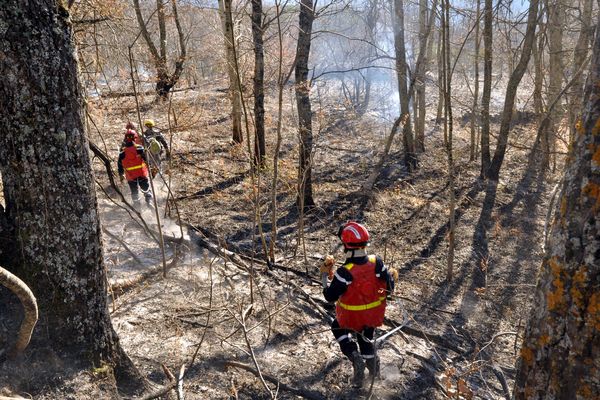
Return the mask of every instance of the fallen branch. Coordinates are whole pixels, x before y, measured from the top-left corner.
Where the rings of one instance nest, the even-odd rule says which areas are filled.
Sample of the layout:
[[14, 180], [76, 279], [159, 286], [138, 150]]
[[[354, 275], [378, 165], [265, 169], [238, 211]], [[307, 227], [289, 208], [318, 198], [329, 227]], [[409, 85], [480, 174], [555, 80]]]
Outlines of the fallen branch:
[[183, 383], [183, 379], [185, 372], [185, 364], [182, 364], [181, 368], [180, 369], [177, 386], [177, 394], [178, 400], [184, 400]]
[[36, 299], [29, 287], [19, 278], [4, 268], [0, 267], [0, 285], [2, 285], [12, 292], [19, 300], [23, 306], [24, 316], [17, 334], [16, 342], [7, 354], [9, 358], [14, 358], [24, 350], [29, 344], [33, 330], [38, 320], [38, 309]]
[[[285, 384], [280, 382], [277, 378], [262, 373], [263, 378], [268, 381], [272, 383], [277, 385], [281, 389], [289, 392], [306, 399], [315, 400], [323, 400], [327, 398], [319, 393], [317, 393], [310, 391], [296, 388]], [[252, 373], [256, 376], [258, 376], [258, 372], [251, 366], [239, 362], [231, 361], [225, 361], [225, 366], [233, 367], [245, 370]]]
[[504, 375], [502, 371], [498, 368], [494, 367], [496, 366], [491, 365], [490, 367], [492, 370], [494, 374], [499, 381], [502, 387], [505, 399], [507, 400], [511, 400], [512, 398], [509, 388]]

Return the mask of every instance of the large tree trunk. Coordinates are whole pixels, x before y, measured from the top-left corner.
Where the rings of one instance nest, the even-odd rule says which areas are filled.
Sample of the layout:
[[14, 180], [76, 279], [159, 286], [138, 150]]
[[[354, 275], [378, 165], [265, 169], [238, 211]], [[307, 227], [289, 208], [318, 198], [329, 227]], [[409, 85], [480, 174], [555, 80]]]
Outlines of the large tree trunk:
[[535, 34], [539, 4], [539, 0], [531, 0], [529, 4], [527, 25], [521, 55], [518, 62], [509, 79], [506, 92], [503, 111], [501, 119], [501, 124], [494, 156], [486, 177], [496, 181], [498, 180], [501, 167], [505, 154], [508, 142], [508, 138], [514, 105], [518, 87], [527, 67], [535, 40]]
[[404, 164], [409, 171], [416, 169], [417, 165], [417, 161], [414, 141], [410, 116], [410, 110], [409, 106], [410, 102], [408, 87], [408, 65], [406, 61], [406, 52], [404, 30], [404, 5], [403, 0], [393, 0], [394, 8], [395, 20], [393, 24], [396, 61], [396, 69], [400, 102], [400, 110], [401, 118], [405, 123], [403, 129]]
[[312, 189], [312, 181], [311, 172], [313, 139], [312, 130], [312, 115], [310, 97], [310, 83], [308, 79], [308, 62], [310, 53], [311, 41], [312, 27], [314, 19], [314, 6], [312, 0], [301, 0], [299, 19], [299, 27], [296, 56], [295, 76], [296, 86], [296, 98], [299, 121], [299, 132], [300, 142], [298, 178], [299, 189], [298, 194], [298, 206], [309, 207], [313, 207], [314, 203]]
[[262, 0], [252, 0], [252, 30], [254, 47], [255, 59], [254, 90], [255, 137], [255, 163], [260, 166], [264, 165], [266, 153], [265, 139], [264, 118], [265, 111], [264, 106], [264, 59], [262, 13]]
[[224, 37], [225, 52], [227, 67], [227, 71], [229, 79], [229, 91], [232, 109], [231, 113], [232, 123], [232, 139], [234, 143], [242, 143], [243, 139], [242, 126], [241, 122], [242, 110], [240, 86], [238, 83], [238, 77], [236, 68], [235, 39], [233, 30], [232, 5], [232, 0], [219, 0], [219, 13], [221, 20]]
[[46, 343], [58, 352], [71, 351], [98, 366], [102, 361], [116, 366], [117, 377], [131, 384], [135, 383], [131, 361], [124, 354], [111, 324], [107, 306], [106, 281], [97, 204], [84, 124], [83, 99], [78, 79], [75, 51], [68, 11], [59, 2], [47, 0], [29, 1], [5, 0], [0, 3], [0, 26], [10, 26], [0, 38], [0, 120], [4, 132], [0, 137], [0, 168], [7, 207], [3, 214], [7, 225], [12, 226], [16, 251], [7, 269], [22, 279], [31, 289], [38, 301], [40, 319], [45, 323], [44, 332], [51, 339]]
[[484, 75], [481, 104], [481, 178], [485, 177], [490, 164], [491, 157], [489, 144], [490, 140], [490, 114], [489, 116], [491, 95], [492, 79], [493, 30], [492, 32], [493, 16], [493, 4], [492, 0], [485, 0], [484, 4], [483, 17], [484, 22], [483, 27], [484, 55]]
[[577, 136], [565, 172], [564, 180], [545, 254], [535, 291], [534, 302], [520, 355], [515, 390], [515, 399], [600, 399], [600, 342], [599, 338], [600, 324], [600, 225], [599, 213], [600, 207], [600, 139], [598, 125], [600, 118], [600, 37], [596, 36], [594, 54], [586, 88], [583, 126], [578, 129]]

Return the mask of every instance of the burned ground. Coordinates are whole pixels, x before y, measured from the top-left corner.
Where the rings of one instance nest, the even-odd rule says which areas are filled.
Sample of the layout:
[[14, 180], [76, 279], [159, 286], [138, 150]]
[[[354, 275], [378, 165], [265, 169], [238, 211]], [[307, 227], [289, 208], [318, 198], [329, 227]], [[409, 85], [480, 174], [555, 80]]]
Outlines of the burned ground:
[[[543, 232], [554, 176], [540, 176], [534, 165], [528, 165], [528, 150], [510, 147], [499, 183], [485, 183], [478, 179], [478, 162], [468, 162], [467, 129], [459, 127], [456, 133], [456, 247], [453, 282], [446, 282], [448, 188], [442, 130], [431, 121], [427, 124], [426, 153], [420, 155], [419, 169], [410, 175], [403, 169], [400, 139], [396, 141], [369, 202], [360, 188], [376, 163], [389, 125], [372, 115], [359, 118], [347, 111], [320, 109], [315, 124], [314, 187], [316, 207], [303, 215], [304, 230], [299, 236], [296, 200], [297, 143], [294, 115], [285, 115], [276, 205], [276, 265], [266, 266], [256, 217], [260, 217], [267, 245], [271, 240], [273, 159], [257, 174], [250, 174], [246, 146], [231, 146], [225, 93], [214, 89], [176, 94], [171, 104], [154, 104], [148, 112], [172, 141], [172, 159], [164, 175], [174, 199], [164, 217], [167, 187], [159, 178], [156, 182], [166, 243], [166, 270], [161, 261], [156, 219], [150, 210], [141, 210], [144, 223], [124, 207], [109, 184], [103, 164], [94, 160], [103, 225], [106, 267], [111, 285], [110, 298], [113, 323], [127, 352], [149, 381], [157, 387], [170, 383], [165, 368], [177, 375], [185, 364], [183, 389], [188, 399], [271, 398], [266, 387], [281, 398], [348, 399], [362, 398], [397, 399], [439, 399], [460, 395], [464, 398], [505, 399], [503, 383], [512, 389], [518, 352], [542, 253]], [[342, 257], [335, 234], [339, 225], [349, 219], [359, 219], [369, 227], [373, 239], [369, 250], [383, 256], [387, 264], [398, 269], [401, 277], [379, 336], [404, 320], [405, 327], [377, 349], [382, 361], [382, 379], [358, 391], [349, 388], [350, 364], [343, 359], [329, 330], [327, 315], [333, 311], [322, 299], [317, 267], [324, 254], [334, 254], [340, 264]], [[80, 372], [64, 355], [39, 356], [44, 347], [42, 330], [37, 328], [32, 347], [18, 360], [5, 363], [0, 370], [0, 384], [6, 391], [41, 399], [113, 398], [110, 374], [100, 367]], [[115, 160], [122, 127], [128, 119], [136, 120], [132, 101], [103, 100], [91, 112], [99, 130], [91, 129], [90, 139]], [[4, 303], [0, 344], [7, 342], [15, 320], [13, 303]], [[536, 127], [528, 120], [517, 126], [519, 143], [531, 146]], [[274, 126], [275, 105], [268, 103], [269, 126]], [[272, 154], [274, 130], [270, 128], [268, 154]], [[256, 375], [255, 359], [265, 383]], [[177, 118], [167, 118], [170, 109]]]

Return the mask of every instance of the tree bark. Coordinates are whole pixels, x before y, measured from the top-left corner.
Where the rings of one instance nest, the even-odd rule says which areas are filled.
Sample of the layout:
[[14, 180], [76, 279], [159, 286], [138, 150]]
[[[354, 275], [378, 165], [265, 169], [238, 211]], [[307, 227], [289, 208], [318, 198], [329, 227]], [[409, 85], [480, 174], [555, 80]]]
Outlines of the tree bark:
[[404, 30], [404, 4], [403, 0], [393, 0], [395, 20], [393, 24], [394, 30], [394, 39], [396, 58], [396, 70], [400, 102], [400, 108], [401, 120], [406, 121], [403, 127], [403, 136], [404, 164], [409, 171], [413, 171], [417, 166], [417, 160], [410, 116], [408, 84], [408, 65], [406, 61], [406, 52]]
[[106, 281], [98, 211], [84, 121], [83, 98], [78, 80], [75, 49], [68, 12], [60, 2], [46, 0], [28, 1], [6, 0], [0, 3], [0, 26], [10, 26], [0, 38], [0, 104], [3, 133], [0, 137], [0, 169], [7, 206], [2, 216], [14, 230], [15, 256], [5, 268], [20, 277], [31, 289], [38, 301], [40, 316], [45, 324], [44, 334], [49, 335], [50, 341], [46, 343], [59, 353], [67, 351], [95, 364], [106, 363], [114, 365], [117, 378], [132, 390], [140, 389], [139, 375], [121, 348], [117, 336], [112, 327], [107, 306]]
[[507, 87], [502, 115], [501, 120], [501, 124], [494, 156], [487, 174], [487, 178], [496, 181], [499, 179], [499, 174], [506, 150], [516, 95], [519, 84], [527, 68], [535, 38], [535, 34], [539, 4], [539, 0], [531, 0], [528, 11], [528, 16], [526, 32], [524, 38], [522, 52], [516, 67], [511, 74]]
[[252, 0], [252, 31], [255, 57], [254, 92], [255, 135], [255, 163], [259, 166], [263, 166], [265, 162], [266, 150], [265, 139], [264, 116], [265, 112], [264, 105], [264, 60], [263, 37], [263, 23], [262, 0]]
[[[582, 0], [583, 6], [581, 13], [581, 26], [573, 57], [573, 70], [576, 71], [583, 65], [588, 54], [588, 48], [593, 37], [592, 16], [593, 0]], [[583, 87], [583, 76], [581, 75], [574, 83], [573, 88], [570, 93], [569, 121], [570, 137], [569, 142], [573, 142], [575, 137], [575, 126], [580, 116], [582, 107]]]
[[484, 22], [483, 30], [484, 52], [484, 76], [482, 92], [481, 107], [481, 177], [484, 178], [490, 165], [490, 161], [491, 157], [489, 144], [490, 140], [490, 106], [492, 79], [492, 65], [493, 43], [493, 33], [492, 29], [493, 19], [493, 4], [492, 0], [485, 0], [484, 4], [483, 17]]
[[241, 95], [237, 81], [235, 53], [234, 48], [234, 41], [235, 39], [233, 29], [232, 6], [231, 0], [219, 0], [219, 13], [221, 20], [224, 38], [225, 52], [226, 61], [229, 80], [229, 92], [232, 109], [231, 113], [232, 123], [232, 139], [234, 143], [243, 143], [243, 137], [241, 119], [242, 112]]
[[314, 206], [312, 186], [312, 149], [313, 145], [312, 124], [312, 114], [310, 98], [310, 83], [308, 79], [308, 62], [310, 53], [311, 41], [312, 27], [314, 19], [314, 6], [312, 0], [301, 0], [299, 19], [299, 27], [296, 56], [295, 77], [296, 86], [295, 89], [296, 99], [299, 121], [299, 132], [300, 144], [298, 178], [298, 207], [309, 208]]
[[596, 37], [591, 68], [586, 88], [583, 125], [578, 128], [576, 140], [569, 156], [563, 183], [537, 285], [532, 309], [518, 363], [518, 370], [514, 395], [516, 399], [600, 399], [600, 342], [599, 338], [600, 324], [600, 227], [598, 215], [600, 205], [600, 37]]

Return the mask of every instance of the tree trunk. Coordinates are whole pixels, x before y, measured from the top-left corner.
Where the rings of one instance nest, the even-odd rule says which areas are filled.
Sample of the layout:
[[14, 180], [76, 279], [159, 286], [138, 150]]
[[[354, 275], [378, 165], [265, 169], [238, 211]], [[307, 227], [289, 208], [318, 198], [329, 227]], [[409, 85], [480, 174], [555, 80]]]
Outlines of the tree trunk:
[[[583, 4], [581, 15], [582, 22], [573, 57], [573, 71], [578, 70], [584, 62], [588, 54], [588, 48], [593, 37], [592, 20], [593, 0], [582, 0]], [[573, 83], [573, 88], [570, 93], [569, 124], [570, 134], [570, 138], [569, 142], [573, 142], [575, 138], [575, 126], [580, 117], [582, 107], [583, 83], [583, 74]]]
[[299, 27], [296, 56], [295, 77], [296, 86], [295, 90], [299, 122], [299, 134], [300, 142], [298, 180], [298, 206], [301, 208], [309, 208], [314, 206], [311, 171], [313, 138], [312, 131], [312, 115], [310, 97], [310, 83], [308, 79], [308, 63], [310, 52], [312, 28], [314, 17], [313, 0], [301, 0], [299, 19]]
[[410, 117], [410, 110], [409, 105], [410, 99], [408, 93], [408, 66], [406, 60], [406, 53], [404, 31], [404, 7], [403, 0], [394, 0], [395, 21], [393, 25], [394, 29], [394, 39], [396, 58], [396, 69], [400, 102], [400, 110], [401, 118], [405, 123], [403, 129], [404, 164], [409, 171], [413, 171], [417, 166], [417, 161], [414, 141]]
[[497, 181], [499, 178], [500, 169], [505, 155], [512, 116], [514, 104], [518, 87], [521, 80], [527, 68], [535, 38], [535, 34], [539, 4], [539, 0], [531, 0], [529, 5], [527, 25], [526, 31], [523, 43], [523, 47], [519, 61], [509, 79], [506, 92], [503, 111], [501, 119], [501, 124], [494, 156], [488, 171], [487, 177], [493, 180]]
[[598, 134], [598, 123], [600, 115], [600, 37], [596, 36], [594, 53], [584, 101], [586, 105], [582, 125], [578, 130], [576, 139], [570, 155], [545, 254], [535, 291], [534, 302], [520, 355], [514, 395], [516, 399], [600, 399], [600, 369], [598, 365], [600, 350], [600, 342], [598, 334], [600, 330], [600, 260], [600, 229], [598, 213], [600, 209], [600, 187], [598, 176], [600, 169], [600, 142]]
[[234, 43], [235, 38], [233, 30], [232, 5], [232, 0], [219, 0], [219, 13], [221, 20], [224, 38], [225, 52], [229, 82], [229, 92], [232, 109], [231, 113], [232, 123], [232, 139], [234, 143], [243, 143], [242, 125], [241, 120], [242, 112], [241, 95], [237, 79]]
[[428, 62], [427, 57], [427, 19], [428, 15], [427, 0], [419, 0], [419, 51], [424, 51], [423, 58], [423, 66], [420, 71], [416, 71], [417, 73], [416, 79], [417, 81], [415, 104], [416, 109], [415, 126], [415, 150], [418, 152], [425, 152], [425, 126], [426, 108], [425, 85], [425, 77], [427, 70], [427, 66]]
[[479, 35], [480, 27], [481, 5], [481, 0], [477, 0], [476, 11], [476, 22], [474, 35], [475, 35], [474, 75], [473, 101], [471, 111], [470, 134], [470, 154], [469, 161], [475, 161], [477, 154], [477, 134], [479, 127], [479, 114], [478, 110], [479, 90], [479, 69], [480, 47], [480, 33]]
[[[549, 77], [546, 101], [548, 105], [554, 100], [561, 91], [563, 74], [562, 50], [563, 30], [562, 26], [565, 15], [564, 10], [564, 6], [562, 0], [555, 0], [547, 4], [548, 18], [547, 32], [549, 47]], [[559, 101], [555, 106], [553, 112], [548, 116], [549, 120], [541, 134], [541, 148], [542, 152], [541, 163], [541, 167], [545, 169], [549, 168], [550, 162], [550, 155], [557, 137], [556, 132], [563, 114], [562, 101]]]
[[262, 0], [252, 0], [252, 31], [254, 47], [255, 59], [254, 90], [255, 137], [255, 163], [259, 166], [264, 166], [266, 153], [264, 118], [265, 113], [264, 104], [264, 58], [263, 39]]
[[443, 38], [442, 42], [443, 54], [443, 69], [444, 75], [443, 79], [444, 93], [445, 98], [444, 103], [444, 127], [445, 137], [448, 138], [446, 147], [448, 167], [448, 183], [449, 189], [448, 244], [446, 279], [449, 284], [453, 279], [453, 273], [455, 242], [455, 192], [454, 183], [455, 179], [454, 174], [453, 147], [453, 128], [451, 98], [451, 81], [452, 75], [450, 59], [450, 28], [449, 24], [450, 16], [450, 0], [446, 0], [442, 2], [442, 26]]
[[169, 72], [166, 47], [166, 26], [163, 0], [157, 0], [157, 16], [159, 28], [159, 49], [157, 49], [149, 33], [140, 8], [139, 0], [133, 0], [134, 9], [141, 34], [153, 59], [157, 71], [156, 86], [156, 92], [159, 98], [165, 100], [171, 90], [177, 83], [183, 71], [183, 67], [186, 57], [186, 44], [184, 34], [179, 19], [176, 0], [171, 0], [173, 15], [178, 34], [179, 42], [179, 56], [175, 63], [175, 67], [173, 73]]
[[490, 105], [492, 81], [492, 65], [493, 43], [493, 33], [492, 29], [493, 19], [493, 4], [492, 0], [485, 0], [484, 4], [483, 17], [484, 23], [483, 30], [484, 52], [484, 75], [481, 104], [481, 170], [480, 174], [482, 178], [485, 177], [490, 164], [490, 149], [489, 145], [490, 139]]
[[107, 306], [106, 281], [97, 204], [85, 130], [81, 87], [78, 81], [74, 42], [68, 12], [60, 3], [53, 1], [32, 1], [6, 0], [0, 3], [0, 26], [11, 26], [0, 38], [0, 108], [0, 120], [3, 130], [0, 140], [0, 168], [7, 205], [3, 218], [13, 228], [17, 250], [7, 269], [19, 277], [30, 287], [38, 302], [40, 316], [45, 325], [44, 334], [49, 336], [48, 344], [58, 353], [69, 351], [97, 365], [104, 363], [115, 365], [117, 378], [133, 389], [139, 376], [119, 345], [118, 338], [112, 327]]
[[[436, 54], [438, 71], [438, 102], [437, 106], [436, 119], [435, 121], [436, 125], [441, 124], [444, 104], [443, 78], [443, 70], [442, 47], [441, 45], [442, 41], [442, 27], [438, 31], [438, 38], [436, 50]], [[447, 137], [444, 137], [444, 145], [447, 145]]]
[[538, 34], [538, 45], [533, 47], [534, 67], [534, 77], [533, 100], [534, 110], [537, 116], [540, 121], [544, 113], [543, 98], [542, 93], [544, 76], [543, 67], [545, 40], [545, 29], [544, 24], [540, 24], [540, 31]]

